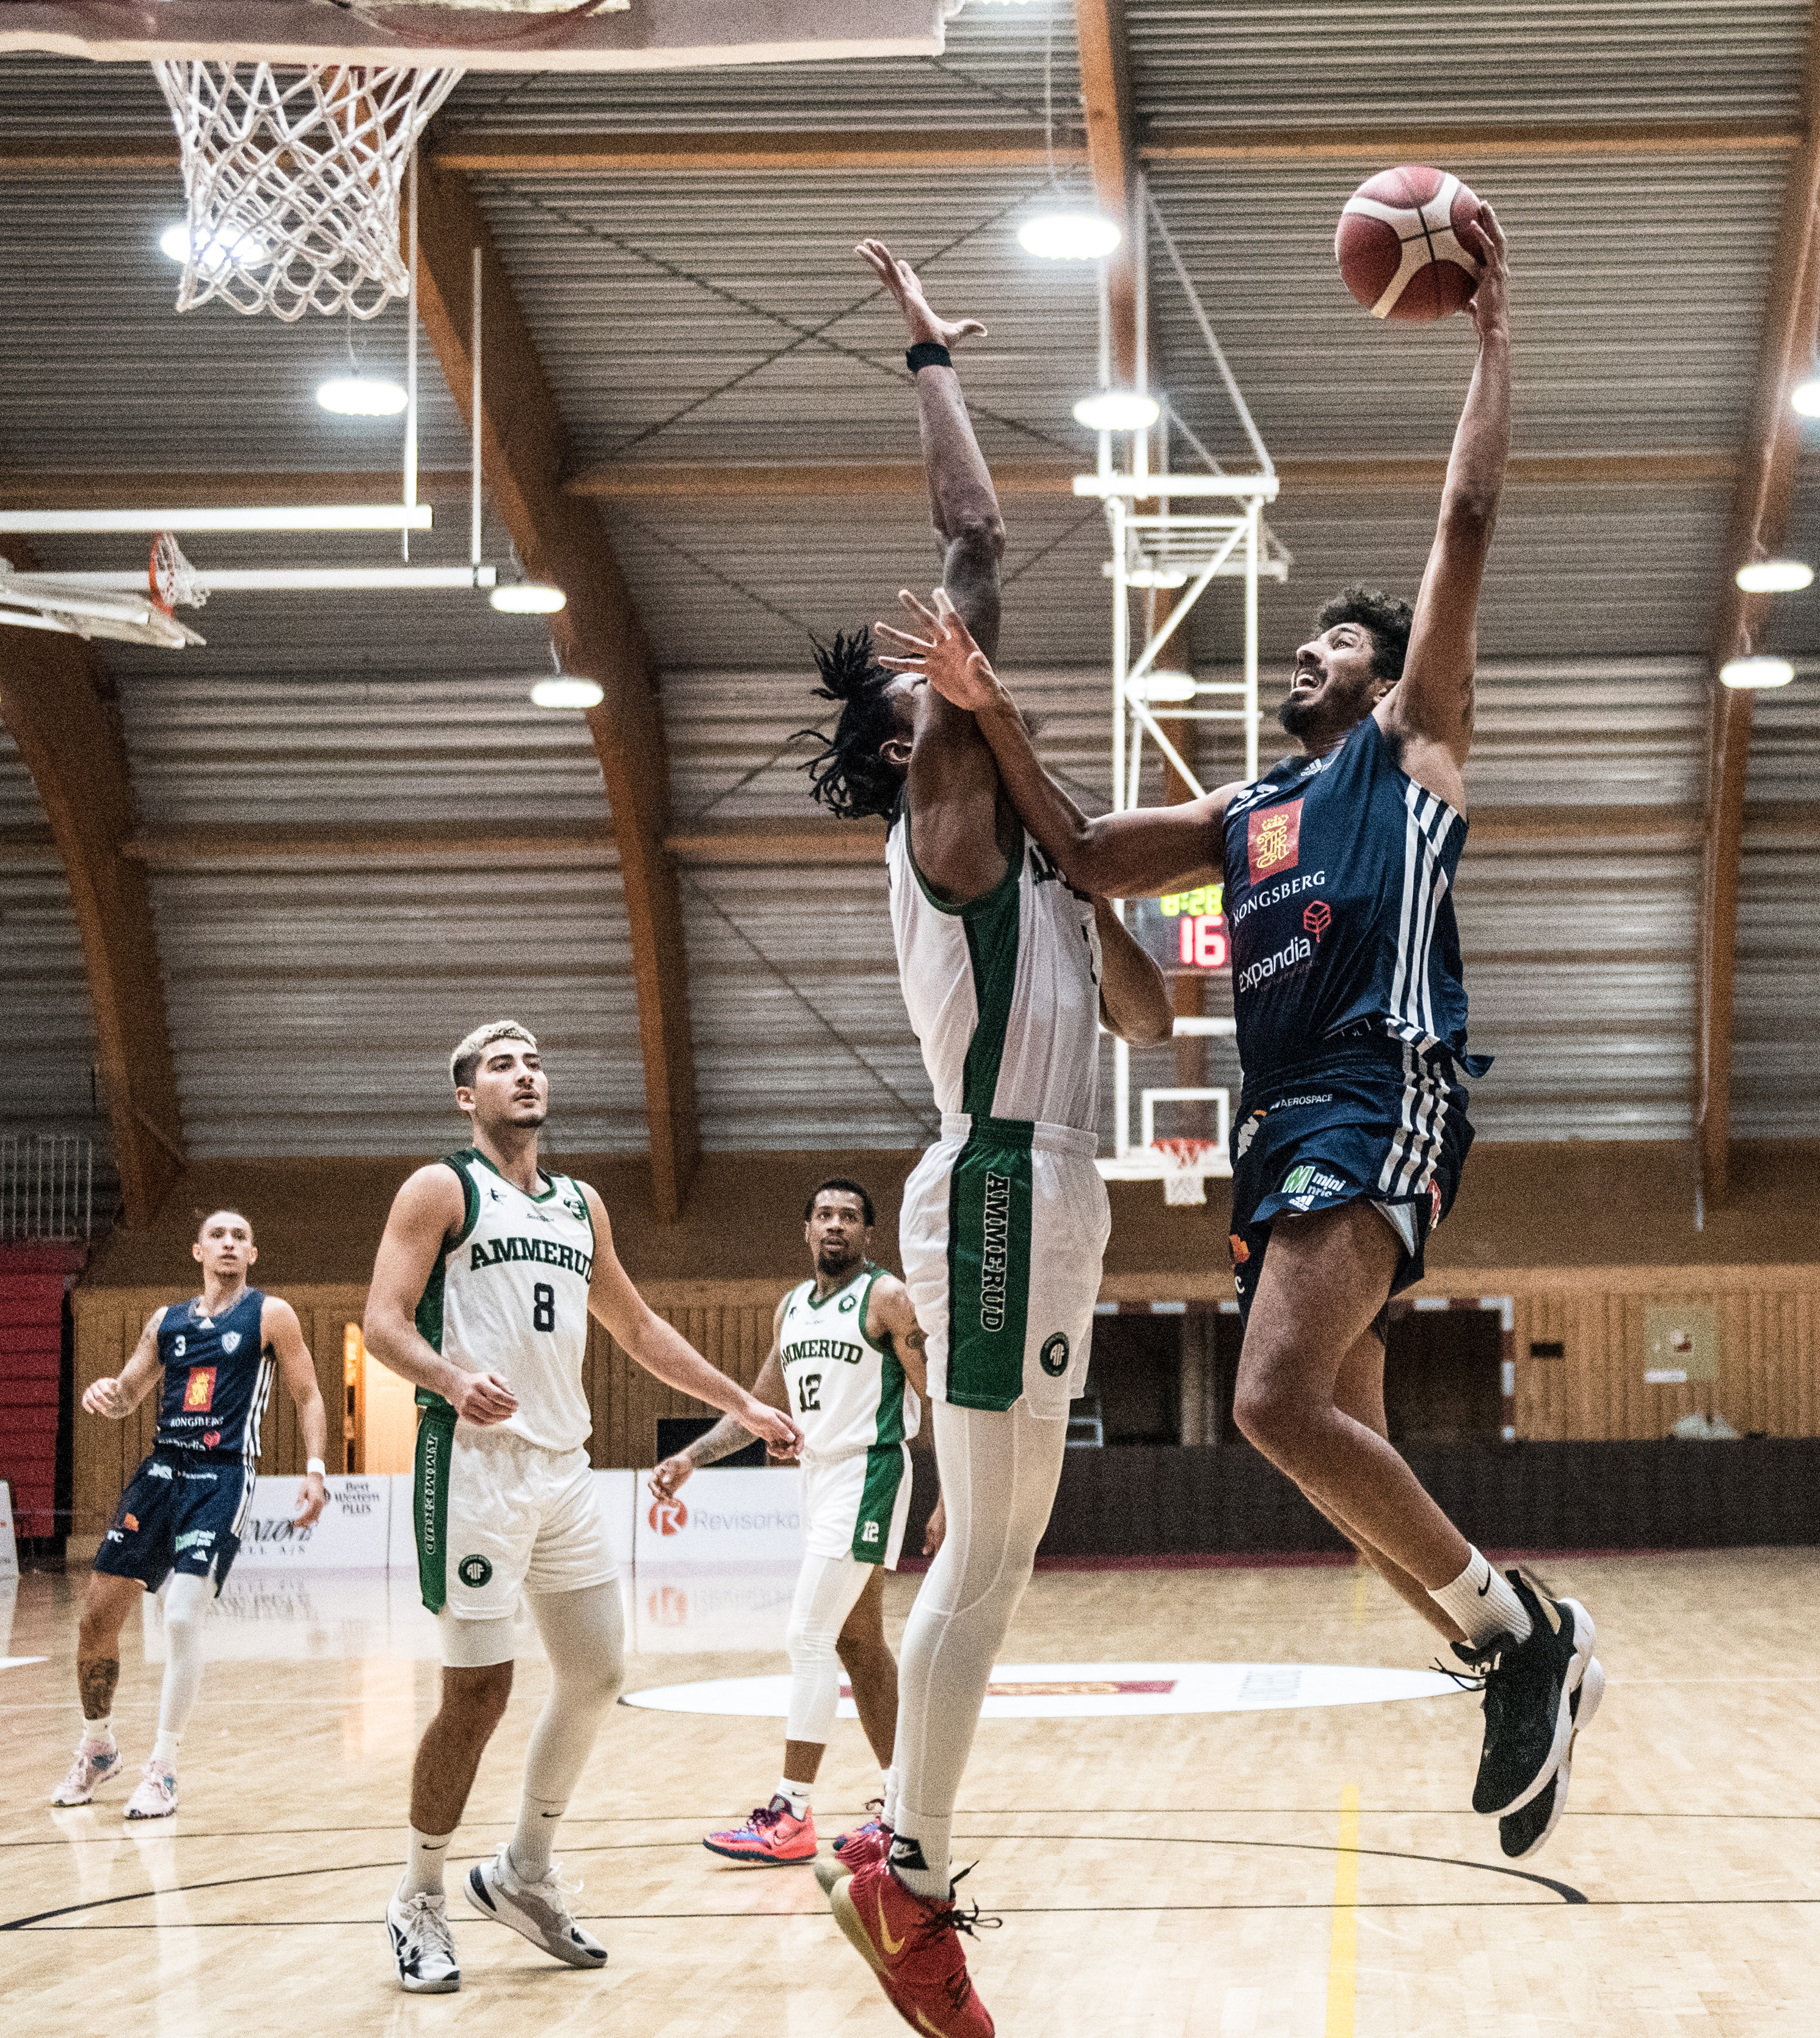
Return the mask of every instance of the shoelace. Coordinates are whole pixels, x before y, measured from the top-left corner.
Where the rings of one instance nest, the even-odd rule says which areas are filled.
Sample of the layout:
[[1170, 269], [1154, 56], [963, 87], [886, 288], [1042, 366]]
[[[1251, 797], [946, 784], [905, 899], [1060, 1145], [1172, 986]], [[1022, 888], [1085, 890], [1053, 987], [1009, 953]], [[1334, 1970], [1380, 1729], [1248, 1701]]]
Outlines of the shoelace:
[[1003, 1920], [999, 1916], [982, 1913], [976, 1902], [965, 1912], [953, 1901], [954, 1892], [959, 1882], [972, 1873], [976, 1862], [959, 1871], [951, 1879], [949, 1904], [933, 1911], [923, 1922], [923, 1930], [927, 1936], [937, 1936], [949, 1930], [976, 1938], [980, 1930], [1002, 1928]]
[[755, 1809], [747, 1823], [747, 1830], [764, 1833], [776, 1825], [783, 1815], [782, 1809], [775, 1805]]
[[418, 1892], [408, 1900], [404, 1904], [408, 1928], [422, 1938], [433, 1941], [437, 1949], [446, 1953], [453, 1964], [454, 1952], [452, 1934], [445, 1909], [438, 1906], [435, 1899], [426, 1892]]

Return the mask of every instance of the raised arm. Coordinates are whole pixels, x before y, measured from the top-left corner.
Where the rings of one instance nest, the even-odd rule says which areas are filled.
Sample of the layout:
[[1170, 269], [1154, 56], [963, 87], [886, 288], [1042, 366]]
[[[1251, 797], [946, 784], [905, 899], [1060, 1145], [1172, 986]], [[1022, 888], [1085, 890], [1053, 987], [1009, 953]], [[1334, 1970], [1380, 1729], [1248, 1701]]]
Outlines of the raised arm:
[[[919, 703], [906, 789], [914, 854], [923, 876], [958, 903], [982, 896], [1003, 879], [1014, 844], [991, 752], [969, 715], [933, 694]], [[957, 374], [951, 364], [919, 366], [915, 373], [920, 439], [935, 531], [944, 548], [942, 586], [979, 642], [995, 653], [999, 633], [999, 565], [1005, 536], [995, 491], [973, 429]], [[931, 309], [916, 272], [879, 241], [868, 240], [856, 250], [889, 290], [901, 310], [912, 347], [951, 349], [963, 337], [985, 333], [979, 322], [943, 320]]]
[[778, 1456], [791, 1456], [802, 1445], [802, 1430], [787, 1415], [765, 1404], [707, 1361], [669, 1324], [651, 1310], [633, 1285], [616, 1256], [608, 1214], [597, 1191], [586, 1184], [581, 1185], [592, 1216], [597, 1241], [589, 1301], [589, 1310], [639, 1366], [681, 1392], [734, 1415], [750, 1435], [763, 1438]]
[[157, 1379], [161, 1370], [157, 1355], [157, 1334], [165, 1310], [160, 1307], [148, 1320], [131, 1357], [119, 1374], [97, 1379], [83, 1393], [82, 1405], [86, 1412], [116, 1420], [123, 1419], [143, 1398]]
[[[1478, 356], [1449, 461], [1436, 534], [1416, 600], [1402, 678], [1374, 710], [1386, 733], [1401, 740], [1405, 770], [1423, 780], [1420, 748], [1435, 745], [1458, 771], [1465, 763], [1473, 733], [1477, 609], [1511, 446], [1511, 396], [1506, 243], [1490, 206], [1481, 206], [1477, 225], [1484, 271], [1469, 307], [1478, 333]], [[1435, 787], [1452, 799], [1463, 798], [1463, 784]]]
[[[278, 1369], [298, 1412], [307, 1460], [326, 1463], [327, 1442], [326, 1413], [313, 1362], [294, 1308], [279, 1297], [267, 1296], [262, 1311], [261, 1337], [275, 1355]], [[323, 1474], [307, 1472], [298, 1491], [294, 1525], [301, 1528], [311, 1525], [321, 1515], [327, 1496]]]
[[899, 598], [921, 631], [913, 633], [879, 623], [876, 633], [904, 653], [881, 659], [889, 669], [924, 676], [940, 697], [966, 710], [992, 750], [1003, 787], [1023, 823], [1071, 884], [1099, 897], [1132, 897], [1164, 892], [1191, 873], [1219, 863], [1219, 826], [1238, 785], [1230, 784], [1195, 801], [1088, 818], [1043, 769], [1018, 706], [960, 616], [938, 595], [935, 608], [926, 608], [905, 589]]

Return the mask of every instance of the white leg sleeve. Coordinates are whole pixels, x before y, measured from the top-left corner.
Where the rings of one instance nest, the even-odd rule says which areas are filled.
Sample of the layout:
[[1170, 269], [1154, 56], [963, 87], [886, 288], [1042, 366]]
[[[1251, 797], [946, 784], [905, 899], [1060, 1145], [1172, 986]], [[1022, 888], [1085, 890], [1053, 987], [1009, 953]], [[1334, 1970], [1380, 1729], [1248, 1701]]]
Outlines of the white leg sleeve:
[[199, 1691], [204, 1658], [203, 1628], [214, 1592], [213, 1581], [207, 1578], [179, 1573], [172, 1578], [165, 1598], [164, 1623], [166, 1657], [161, 1691], [158, 1733], [175, 1739], [182, 1736]]
[[949, 1885], [949, 1849], [953, 1810], [997, 1651], [1027, 1585], [1054, 1500], [1066, 1444], [1066, 1421], [1037, 1419], [1023, 1401], [1007, 1413], [973, 1410], [938, 1401], [930, 1409], [948, 1524], [946, 1537], [913, 1604], [904, 1634], [899, 1671], [900, 1702], [893, 1764], [898, 1792], [893, 1866], [916, 1894], [946, 1896]]
[[558, 1594], [526, 1594], [548, 1657], [552, 1680], [551, 1692], [531, 1737], [527, 1754], [523, 1801], [511, 1848], [512, 1864], [518, 1873], [536, 1880], [548, 1871], [556, 1824], [565, 1812], [593, 1746], [601, 1717], [618, 1697], [625, 1675], [624, 1617], [618, 1581]]
[[875, 1568], [847, 1555], [832, 1557], [806, 1556], [797, 1585], [787, 1633], [787, 1645], [793, 1674], [785, 1737], [787, 1741], [823, 1744], [828, 1741], [838, 1705], [840, 1669], [836, 1646], [840, 1632]]

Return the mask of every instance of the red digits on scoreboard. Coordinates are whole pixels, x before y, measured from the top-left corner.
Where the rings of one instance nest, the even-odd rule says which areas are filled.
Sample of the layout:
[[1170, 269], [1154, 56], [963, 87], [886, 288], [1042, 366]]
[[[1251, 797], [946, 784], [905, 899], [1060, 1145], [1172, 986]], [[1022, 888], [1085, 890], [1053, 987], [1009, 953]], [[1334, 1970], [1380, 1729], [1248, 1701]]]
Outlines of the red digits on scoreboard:
[[1227, 967], [1227, 946], [1223, 916], [1218, 915], [1184, 915], [1178, 921], [1179, 956], [1183, 968], [1214, 971]]

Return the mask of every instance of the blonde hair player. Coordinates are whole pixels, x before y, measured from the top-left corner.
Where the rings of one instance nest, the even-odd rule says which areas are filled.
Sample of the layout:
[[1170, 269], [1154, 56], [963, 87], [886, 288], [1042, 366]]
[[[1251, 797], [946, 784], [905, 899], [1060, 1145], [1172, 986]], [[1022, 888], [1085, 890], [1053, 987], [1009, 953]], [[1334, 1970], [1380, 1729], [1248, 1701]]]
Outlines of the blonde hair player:
[[[862, 1184], [837, 1176], [820, 1184], [809, 1198], [803, 1229], [814, 1273], [782, 1298], [774, 1314], [773, 1341], [753, 1390], [758, 1397], [793, 1412], [802, 1424], [804, 1555], [786, 1635], [792, 1672], [783, 1774], [773, 1797], [740, 1828], [710, 1833], [703, 1843], [713, 1853], [753, 1866], [813, 1862], [818, 1850], [810, 1797], [837, 1709], [840, 1667], [847, 1669], [862, 1727], [885, 1775], [882, 1794], [889, 1797], [897, 1707], [897, 1665], [882, 1632], [883, 1577], [898, 1564], [912, 1493], [908, 1439], [918, 1433], [926, 1387], [923, 1336], [904, 1284], [871, 1260], [874, 1207]], [[650, 1489], [669, 1500], [696, 1470], [734, 1453], [753, 1440], [731, 1415], [654, 1470]], [[923, 1555], [933, 1555], [942, 1542], [943, 1510], [939, 1499], [923, 1536]], [[837, 1855], [878, 1828], [874, 1819], [833, 1842]]]
[[715, 1369], [643, 1301], [616, 1258], [606, 1211], [595, 1189], [539, 1167], [538, 1135], [547, 1116], [548, 1084], [533, 1035], [504, 1020], [476, 1028], [454, 1051], [449, 1064], [457, 1107], [472, 1120], [472, 1145], [413, 1173], [395, 1197], [376, 1260], [364, 1323], [368, 1350], [418, 1388], [415, 1513], [422, 1597], [438, 1619], [443, 1661], [440, 1707], [420, 1741], [413, 1769], [408, 1863], [386, 1919], [400, 1986], [409, 1993], [451, 1993], [461, 1985], [442, 1888], [444, 1860], [486, 1746], [512, 1691], [515, 1612], [528, 1600], [549, 1660], [552, 1690], [531, 1736], [516, 1832], [464, 1880], [469, 1904], [569, 1966], [597, 1969], [607, 1954], [571, 1917], [552, 1853], [555, 1832], [624, 1675], [623, 1619], [616, 1566], [583, 1448], [591, 1423], [581, 1376], [591, 1314], [638, 1363], [677, 1390], [734, 1415], [783, 1457], [799, 1445], [797, 1426]]
[[169, 1578], [164, 1616], [165, 1656], [157, 1741], [124, 1811], [129, 1820], [164, 1817], [177, 1811], [177, 1749], [201, 1685], [203, 1622], [233, 1564], [255, 1488], [260, 1425], [275, 1364], [297, 1408], [308, 1461], [294, 1521], [301, 1529], [317, 1521], [325, 1503], [326, 1416], [312, 1358], [291, 1305], [247, 1285], [257, 1252], [250, 1223], [239, 1211], [222, 1208], [203, 1219], [191, 1251], [204, 1273], [202, 1294], [155, 1310], [121, 1373], [93, 1382], [82, 1397], [87, 1414], [121, 1421], [161, 1381], [153, 1449], [130, 1479], [96, 1557], [81, 1616], [77, 1665], [83, 1730], [70, 1771], [51, 1801], [55, 1806], [83, 1805], [124, 1766], [110, 1718], [119, 1675], [120, 1630], [135, 1604]]
[[[899, 1720], [884, 1833], [844, 1849], [828, 1893], [832, 1911], [907, 2023], [935, 2038], [990, 2038], [993, 2025], [969, 1976], [949, 1865], [953, 1811], [997, 1650], [1026, 1586], [1060, 1479], [1070, 1402], [1083, 1382], [1111, 1214], [1095, 1162], [1100, 1021], [1138, 1046], [1168, 1039], [1174, 1021], [1166, 984], [1104, 901], [1071, 887], [1018, 822], [974, 721], [924, 683], [882, 669], [864, 632], [821, 653], [824, 696], [842, 702], [840, 721], [813, 772], [815, 795], [840, 816], [888, 816], [887, 869], [901, 985], [942, 1116], [941, 1132], [906, 1184], [899, 1234], [905, 1282], [928, 1339], [927, 1370], [936, 1453], [948, 1504], [948, 1534], [912, 1609], [903, 1638]], [[897, 301], [908, 328], [923, 450], [947, 595], [984, 644], [998, 642], [1003, 525], [950, 356], [954, 344], [983, 328], [938, 318], [912, 270], [878, 241], [857, 251]]]

